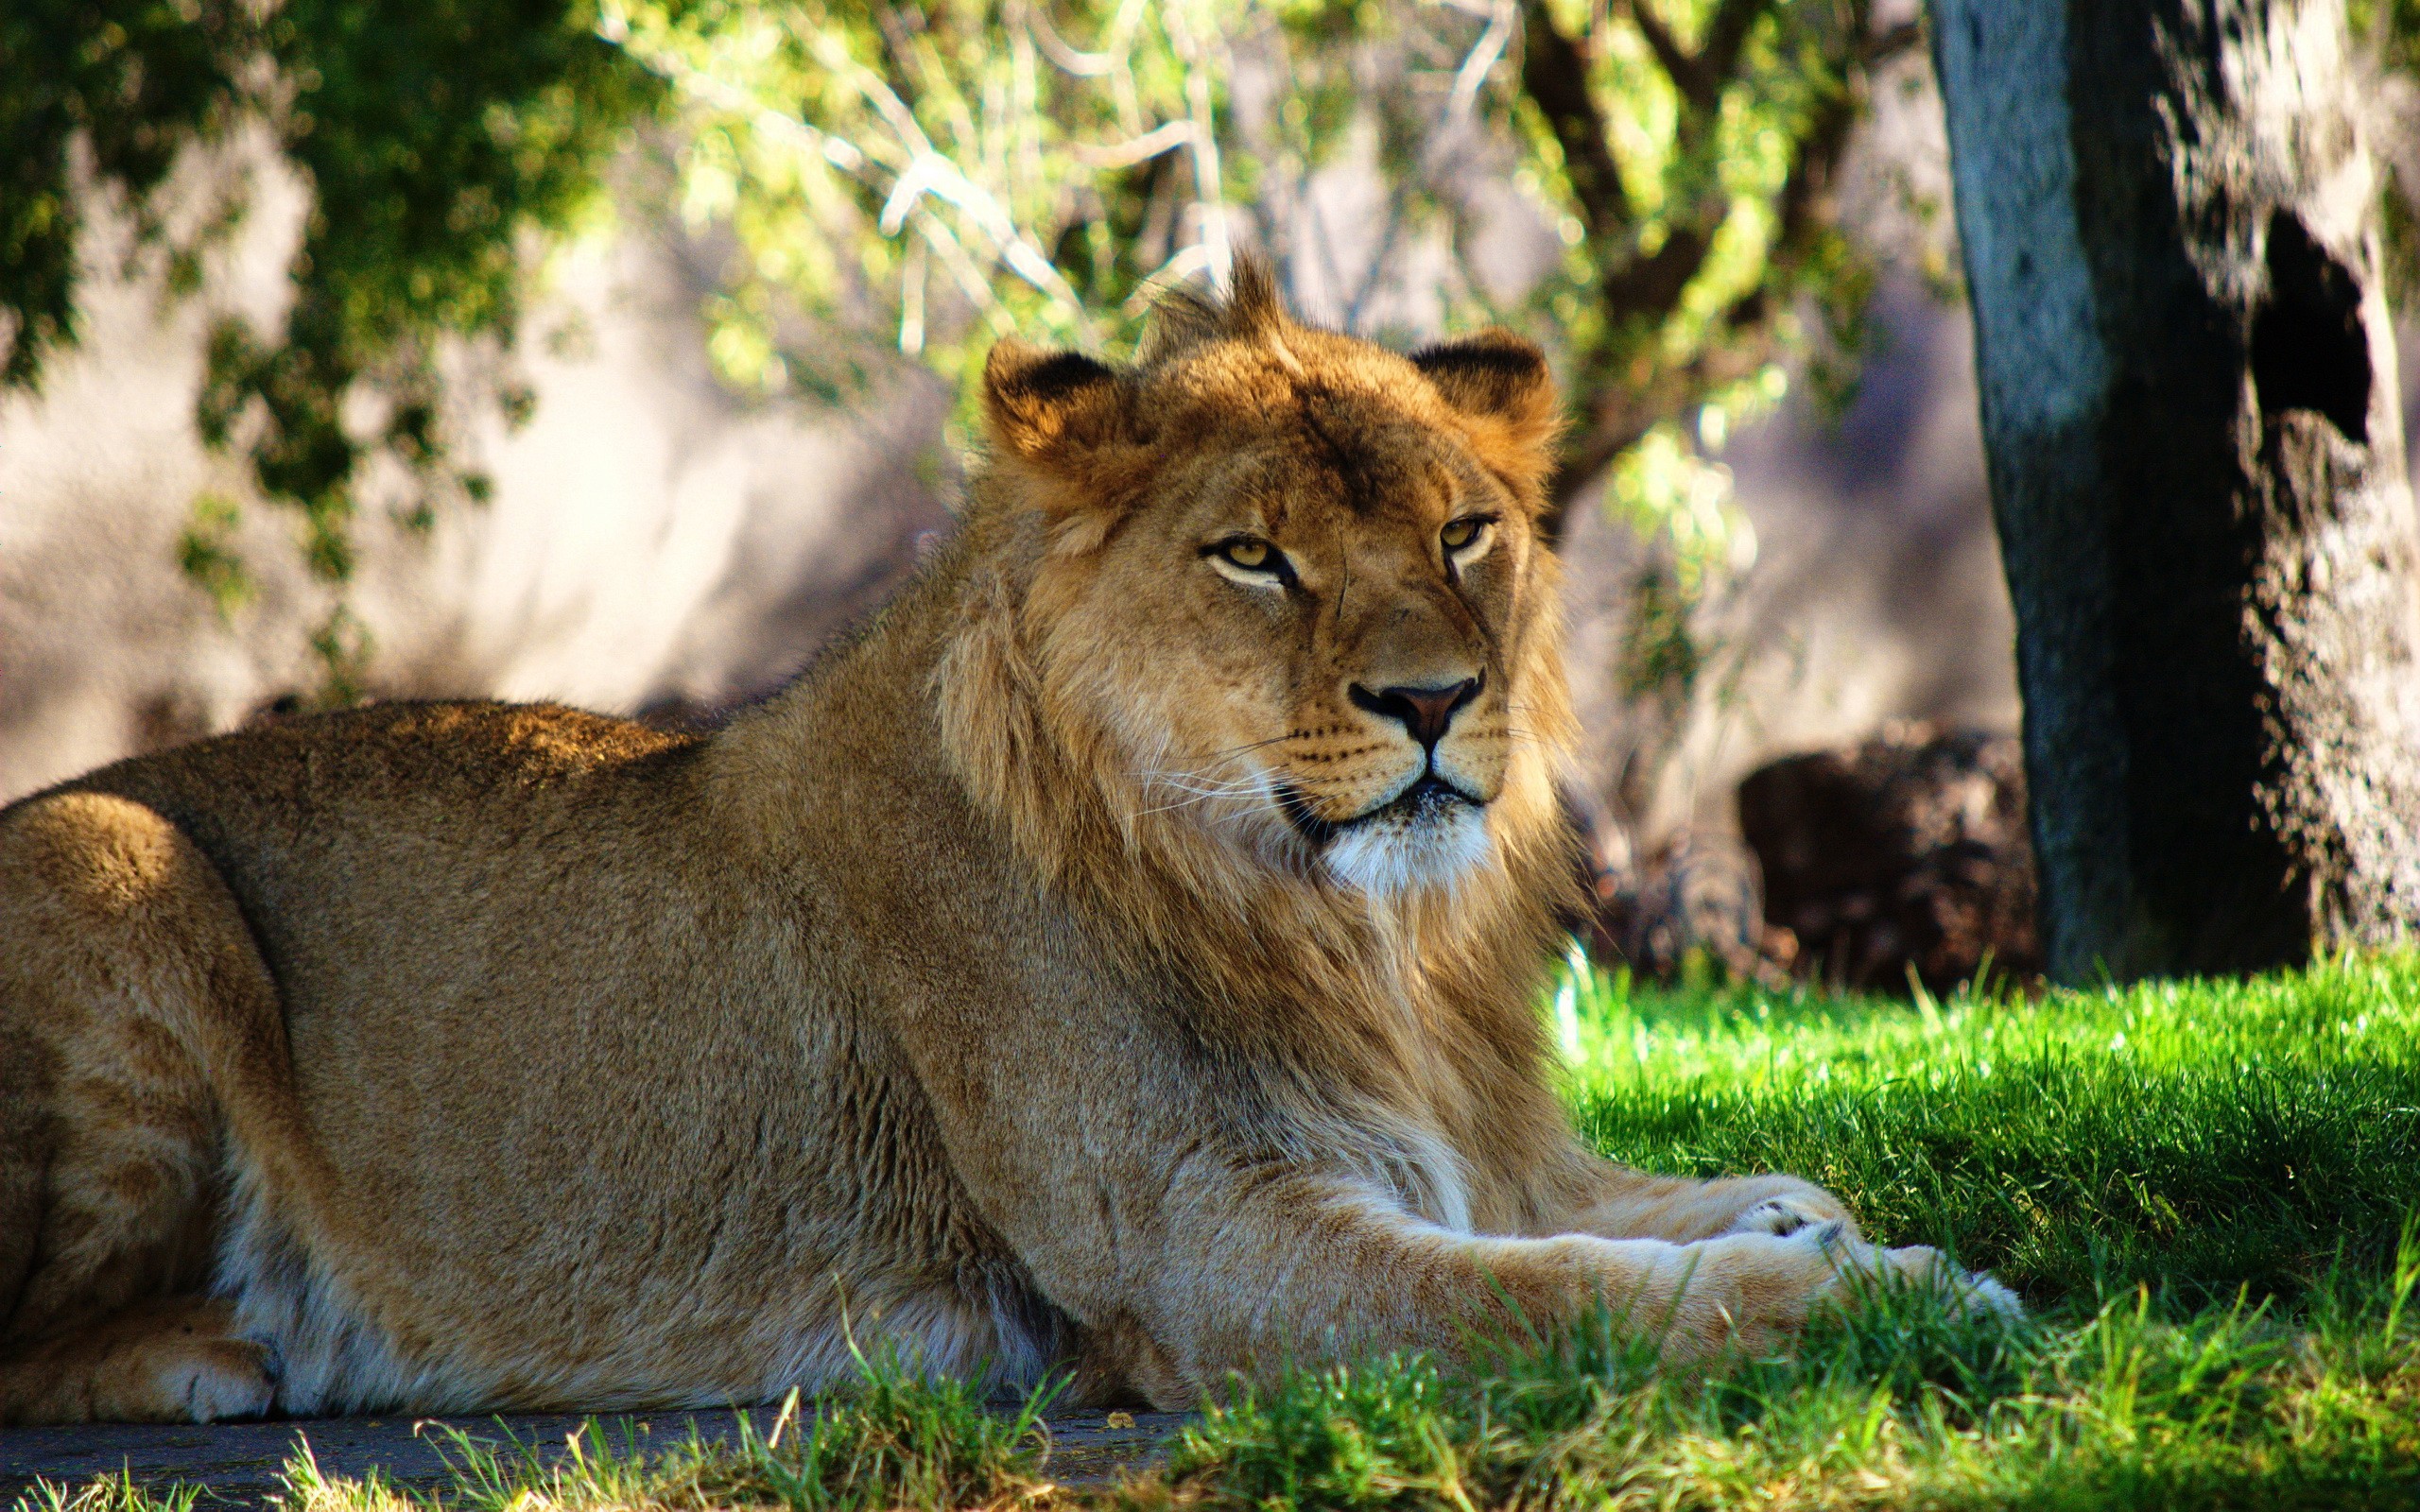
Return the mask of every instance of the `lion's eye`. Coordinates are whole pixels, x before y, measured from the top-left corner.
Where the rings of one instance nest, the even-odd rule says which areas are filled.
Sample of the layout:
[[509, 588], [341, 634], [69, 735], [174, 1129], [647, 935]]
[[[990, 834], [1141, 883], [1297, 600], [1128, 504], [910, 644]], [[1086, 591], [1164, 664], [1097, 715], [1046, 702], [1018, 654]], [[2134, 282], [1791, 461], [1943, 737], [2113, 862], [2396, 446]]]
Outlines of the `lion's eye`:
[[1259, 590], [1289, 590], [1297, 585], [1292, 567], [1285, 553], [1271, 542], [1254, 536], [1241, 534], [1231, 536], [1201, 548], [1201, 554], [1218, 573], [1243, 586]]
[[1449, 554], [1462, 552], [1476, 543], [1484, 533], [1488, 522], [1484, 517], [1473, 516], [1455, 520], [1445, 524], [1440, 532], [1441, 543]]

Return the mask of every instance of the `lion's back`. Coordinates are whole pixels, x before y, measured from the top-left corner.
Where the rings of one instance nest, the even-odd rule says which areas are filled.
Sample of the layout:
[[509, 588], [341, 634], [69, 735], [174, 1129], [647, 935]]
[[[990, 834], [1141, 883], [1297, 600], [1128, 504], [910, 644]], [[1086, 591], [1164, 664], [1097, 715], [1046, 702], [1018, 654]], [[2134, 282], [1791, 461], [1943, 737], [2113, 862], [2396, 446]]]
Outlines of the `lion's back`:
[[262, 923], [246, 894], [281, 877], [301, 885], [303, 871], [335, 866], [387, 879], [581, 837], [600, 840], [614, 815], [661, 789], [697, 742], [639, 724], [553, 705], [463, 701], [388, 703], [265, 724], [122, 761], [51, 790], [102, 792], [140, 803], [164, 815], [201, 849]]
[[556, 705], [467, 700], [382, 703], [331, 713], [279, 719], [113, 763], [51, 791], [108, 791], [206, 824], [214, 813], [243, 811], [302, 822], [327, 809], [388, 796], [416, 795], [440, 803], [480, 798], [503, 790], [557, 784], [693, 746], [696, 738], [666, 732], [643, 724]]

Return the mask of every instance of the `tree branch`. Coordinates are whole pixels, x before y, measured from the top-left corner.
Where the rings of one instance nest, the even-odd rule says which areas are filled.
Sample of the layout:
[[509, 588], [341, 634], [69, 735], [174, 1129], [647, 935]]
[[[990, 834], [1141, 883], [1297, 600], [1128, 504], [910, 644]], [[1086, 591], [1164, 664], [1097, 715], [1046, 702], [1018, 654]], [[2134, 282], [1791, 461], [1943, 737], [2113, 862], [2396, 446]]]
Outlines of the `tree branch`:
[[1896, 24], [1883, 32], [1872, 35], [1860, 50], [1860, 60], [1868, 69], [1890, 60], [1923, 44], [1927, 35], [1924, 23], [1915, 19]]
[[1632, 0], [1629, 9], [1634, 23], [1660, 66], [1684, 97], [1695, 102], [1698, 93], [1695, 87], [1698, 61], [1684, 50], [1650, 7], [1648, 0]]
[[1708, 91], [1699, 102], [1701, 109], [1710, 109], [1721, 86], [1729, 81], [1738, 66], [1745, 42], [1754, 26], [1770, 7], [1772, 0], [1724, 0], [1706, 30], [1705, 37], [1698, 52], [1699, 66]]
[[1926, 33], [1921, 21], [1898, 23], [1879, 33], [1858, 33], [1840, 85], [1816, 110], [1797, 145], [1776, 205], [1777, 230], [1770, 261], [1784, 266], [1805, 255], [1818, 234], [1831, 224], [1830, 194], [1852, 130], [1863, 112], [1866, 82], [1874, 68], [1923, 44]]
[[1616, 271], [1610, 271], [1599, 281], [1599, 295], [1610, 322], [1618, 325], [1633, 318], [1646, 318], [1659, 321], [1676, 309], [1685, 286], [1701, 268], [1711, 249], [1713, 235], [1727, 214], [1727, 207], [1718, 198], [1701, 206], [1690, 223], [1673, 227], [1653, 254], [1632, 260]]
[[1557, 28], [1544, 0], [1523, 0], [1524, 44], [1521, 72], [1523, 90], [1544, 117], [1563, 152], [1566, 175], [1588, 235], [1603, 246], [1615, 245], [1627, 238], [1631, 225], [1630, 198], [1608, 146], [1605, 122], [1588, 84], [1586, 61], [1576, 43]]
[[[1773, 346], [1768, 304], [1755, 311], [1734, 341], [1708, 350], [1682, 366], [1664, 369], [1635, 385], [1609, 385], [1586, 408], [1581, 424], [1562, 446], [1557, 473], [1549, 489], [1549, 507], [1539, 523], [1540, 533], [1551, 543], [1561, 540], [1572, 504], [1617, 456], [1643, 438], [1657, 422], [1670, 418], [1698, 395], [1749, 377], [1772, 359]], [[1758, 302], [1754, 295], [1742, 304]]]
[[1772, 0], [1724, 0], [1707, 27], [1704, 38], [1695, 54], [1684, 50], [1671, 32], [1651, 8], [1650, 0], [1628, 0], [1631, 17], [1657, 61], [1698, 116], [1710, 115], [1718, 104], [1721, 89], [1731, 79], [1751, 29], [1771, 6]]
[[[1697, 395], [1750, 376], [1778, 353], [1772, 316], [1786, 304], [1791, 276], [1833, 226], [1832, 187], [1863, 103], [1865, 77], [1871, 68], [1921, 43], [1922, 24], [1909, 23], [1870, 36], [1859, 30], [1841, 62], [1841, 83], [1815, 111], [1796, 144], [1776, 206], [1777, 231], [1768, 257], [1772, 275], [1726, 309], [1721, 321], [1728, 335], [1682, 367], [1608, 376], [1594, 391], [1575, 395], [1582, 421], [1564, 443], [1541, 531], [1551, 541], [1561, 538], [1570, 507], [1614, 459]], [[1711, 224], [1676, 228], [1657, 252], [1608, 276], [1600, 287], [1609, 317], [1653, 318], [1668, 313], [1704, 261], [1722, 207], [1716, 201]], [[1643, 0], [1633, 0], [1633, 17], [1645, 18]], [[1764, 2], [1724, 9], [1754, 11]]]

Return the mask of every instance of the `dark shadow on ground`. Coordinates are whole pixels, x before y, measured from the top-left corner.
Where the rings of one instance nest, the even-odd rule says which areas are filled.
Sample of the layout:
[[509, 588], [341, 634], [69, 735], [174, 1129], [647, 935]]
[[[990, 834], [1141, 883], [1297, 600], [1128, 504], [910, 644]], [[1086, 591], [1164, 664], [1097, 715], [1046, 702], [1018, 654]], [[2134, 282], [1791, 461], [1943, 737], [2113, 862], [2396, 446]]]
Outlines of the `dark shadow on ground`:
[[[200, 1425], [103, 1424], [0, 1429], [0, 1512], [15, 1506], [43, 1481], [73, 1488], [124, 1469], [136, 1484], [159, 1492], [180, 1483], [206, 1486], [212, 1500], [258, 1507], [285, 1489], [281, 1471], [307, 1445], [324, 1477], [360, 1479], [375, 1469], [399, 1488], [424, 1491], [448, 1484], [447, 1455], [459, 1459], [445, 1426], [510, 1452], [514, 1442], [530, 1447], [549, 1463], [566, 1456], [566, 1436], [590, 1418], [574, 1414], [416, 1419], [409, 1416]], [[1052, 1447], [1046, 1472], [1055, 1483], [1081, 1486], [1107, 1486], [1124, 1470], [1151, 1464], [1187, 1415], [1135, 1413], [1131, 1426], [1110, 1427], [1103, 1413], [1058, 1416], [1049, 1421]], [[600, 1417], [611, 1444], [666, 1450], [684, 1441], [692, 1430], [709, 1443], [734, 1440], [740, 1416], [733, 1411], [676, 1411]], [[759, 1407], [748, 1413], [760, 1434], [771, 1429], [776, 1410]]]

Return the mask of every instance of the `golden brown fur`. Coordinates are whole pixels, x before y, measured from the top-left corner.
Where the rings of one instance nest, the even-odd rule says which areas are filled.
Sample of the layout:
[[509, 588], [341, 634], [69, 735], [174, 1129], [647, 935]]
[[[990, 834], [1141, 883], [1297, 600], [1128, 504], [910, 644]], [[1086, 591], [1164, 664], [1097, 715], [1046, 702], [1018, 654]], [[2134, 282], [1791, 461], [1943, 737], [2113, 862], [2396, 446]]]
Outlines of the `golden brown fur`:
[[1531, 534], [1554, 420], [1536, 352], [1496, 334], [1407, 359], [1290, 323], [1250, 272], [1228, 305], [1172, 304], [1131, 369], [1006, 345], [986, 375], [994, 457], [960, 530], [897, 602], [777, 698], [697, 739], [542, 706], [392, 705], [258, 730], [112, 766], [0, 814], [0, 1419], [724, 1402], [832, 1380], [854, 1332], [1011, 1385], [1071, 1365], [1088, 1396], [1189, 1404], [1234, 1370], [1371, 1343], [1446, 1348], [1512, 1303], [1548, 1318], [1603, 1294], [1666, 1332], [1675, 1358], [1783, 1339], [1848, 1266], [1930, 1267], [1929, 1251], [1870, 1249], [1834, 1198], [1787, 1176], [1697, 1183], [1643, 1177], [1583, 1152], [1545, 1083], [1534, 1009], [1569, 862], [1551, 780], [1569, 720], [1558, 661], [1554, 563]]

